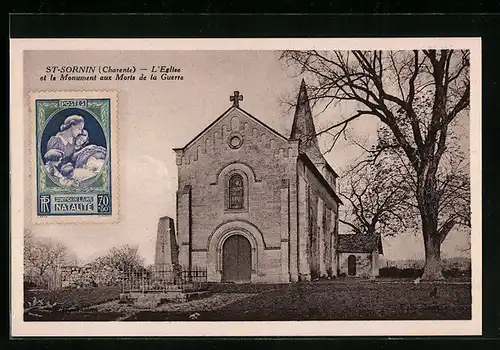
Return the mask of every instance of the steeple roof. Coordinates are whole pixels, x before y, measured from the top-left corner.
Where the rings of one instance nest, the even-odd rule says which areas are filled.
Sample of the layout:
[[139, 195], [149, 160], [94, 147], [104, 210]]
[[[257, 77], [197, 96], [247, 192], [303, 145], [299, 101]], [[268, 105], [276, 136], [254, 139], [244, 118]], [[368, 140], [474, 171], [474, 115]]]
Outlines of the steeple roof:
[[310, 157], [314, 163], [325, 163], [324, 157], [321, 153], [319, 146], [314, 123], [312, 115], [305, 81], [302, 79], [297, 101], [293, 124], [290, 136], [291, 139], [300, 140], [299, 148]]
[[297, 100], [296, 108], [291, 133], [291, 138], [300, 140], [305, 143], [306, 142], [313, 142], [317, 144], [316, 132], [312, 116], [311, 110], [307, 93], [306, 85], [304, 79], [302, 80]]

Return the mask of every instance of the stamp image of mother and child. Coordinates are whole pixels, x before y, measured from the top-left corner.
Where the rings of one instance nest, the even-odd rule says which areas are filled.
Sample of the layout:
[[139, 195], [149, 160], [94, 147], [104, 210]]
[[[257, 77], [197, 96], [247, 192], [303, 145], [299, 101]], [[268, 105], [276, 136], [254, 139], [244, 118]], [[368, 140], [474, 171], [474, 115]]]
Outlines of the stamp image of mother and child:
[[50, 177], [56, 182], [62, 186], [67, 187], [83, 187], [94, 179], [100, 172], [104, 165], [107, 152], [105, 147], [96, 145], [89, 145], [89, 134], [85, 128], [85, 118], [79, 115], [71, 115], [65, 119], [63, 123], [60, 127], [61, 131], [50, 137], [47, 146], [47, 150], [44, 155], [45, 168]]
[[102, 215], [112, 215], [112, 194], [111, 190], [112, 182], [111, 155], [112, 122], [112, 100], [108, 98], [38, 98], [34, 100], [36, 120], [36, 142], [37, 214], [41, 216]]

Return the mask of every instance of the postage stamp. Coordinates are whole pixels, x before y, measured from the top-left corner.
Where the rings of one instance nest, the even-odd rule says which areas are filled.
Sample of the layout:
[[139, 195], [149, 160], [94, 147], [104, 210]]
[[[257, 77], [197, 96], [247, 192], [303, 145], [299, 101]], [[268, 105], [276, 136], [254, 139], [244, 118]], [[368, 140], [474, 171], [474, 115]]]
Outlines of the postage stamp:
[[34, 130], [34, 180], [36, 197], [34, 201], [36, 222], [67, 222], [77, 222], [86, 217], [107, 221], [117, 219], [118, 205], [114, 190], [116, 177], [114, 177], [116, 125], [116, 105], [117, 93], [108, 91], [76, 92], [52, 92], [31, 93], [32, 108], [35, 125]]
[[[201, 40], [71, 40], [13, 41], [11, 125], [11, 320], [13, 336], [343, 336], [474, 335], [482, 333], [481, 206], [481, 40], [419, 39], [321, 39], [265, 40], [217, 39]], [[445, 74], [449, 77], [447, 93], [438, 93], [442, 87]], [[437, 98], [445, 110], [432, 108]], [[429, 125], [437, 130], [429, 137]]]

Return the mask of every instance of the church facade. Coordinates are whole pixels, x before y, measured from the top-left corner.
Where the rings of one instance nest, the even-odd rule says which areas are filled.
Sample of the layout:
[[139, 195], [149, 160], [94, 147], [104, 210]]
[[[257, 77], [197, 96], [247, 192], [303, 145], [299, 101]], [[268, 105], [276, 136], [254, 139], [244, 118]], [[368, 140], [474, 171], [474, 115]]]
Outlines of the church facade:
[[342, 269], [343, 253], [339, 250], [338, 219], [339, 207], [342, 203], [337, 193], [337, 174], [326, 161], [319, 148], [305, 84], [301, 84], [291, 134], [287, 137], [274, 130], [240, 108], [239, 103], [242, 99], [238, 92], [231, 96], [232, 106], [184, 147], [175, 149], [178, 170], [177, 213], [177, 241], [179, 252], [179, 263], [186, 267], [206, 267], [209, 282], [292, 282], [337, 276]]

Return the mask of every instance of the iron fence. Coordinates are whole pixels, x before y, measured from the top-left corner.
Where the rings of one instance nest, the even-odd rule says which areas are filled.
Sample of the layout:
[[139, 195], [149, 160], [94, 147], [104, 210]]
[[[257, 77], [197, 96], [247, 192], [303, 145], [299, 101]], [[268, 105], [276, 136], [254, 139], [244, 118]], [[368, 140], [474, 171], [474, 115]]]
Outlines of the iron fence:
[[194, 292], [203, 290], [206, 285], [207, 279], [207, 272], [206, 268], [194, 267], [190, 268], [184, 268], [180, 266], [170, 265], [155, 265], [146, 269], [123, 271], [122, 284], [123, 293], [137, 292], [142, 293], [180, 292]]

